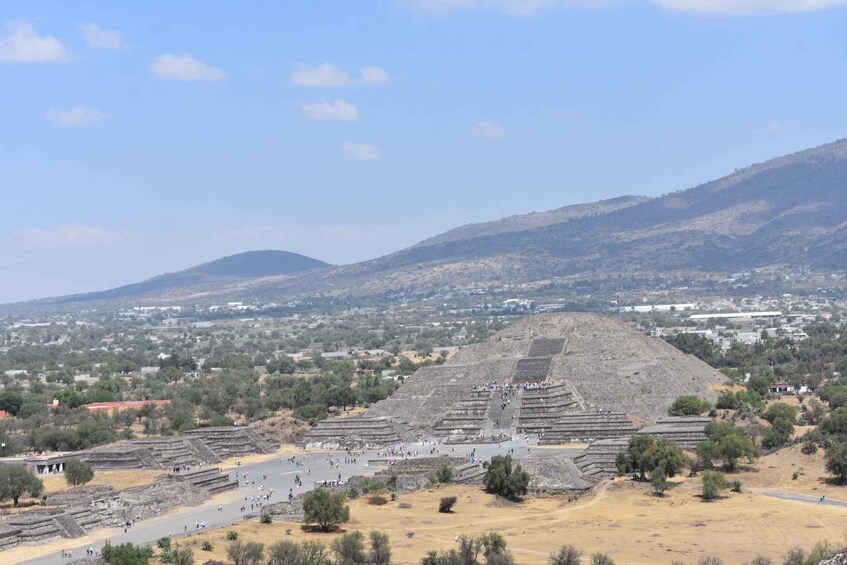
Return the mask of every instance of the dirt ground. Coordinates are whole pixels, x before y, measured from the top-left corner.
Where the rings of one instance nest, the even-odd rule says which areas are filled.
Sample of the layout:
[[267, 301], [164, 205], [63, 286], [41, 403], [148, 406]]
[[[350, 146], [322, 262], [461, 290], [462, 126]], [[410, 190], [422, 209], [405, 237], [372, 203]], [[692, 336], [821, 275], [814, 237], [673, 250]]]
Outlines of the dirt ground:
[[[731, 480], [741, 480], [745, 487], [774, 489], [813, 496], [824, 494], [828, 498], [847, 502], [847, 486], [840, 486], [835, 484], [825, 469], [824, 449], [818, 449], [817, 453], [809, 455], [802, 454], [800, 445], [795, 445], [761, 458], [752, 465], [745, 466], [744, 472], [730, 475]], [[796, 471], [798, 475], [796, 479], [792, 477]]]
[[[109, 485], [119, 490], [132, 487], [152, 484], [158, 476], [164, 473], [160, 470], [124, 470], [120, 471], [98, 471], [94, 473], [94, 478], [87, 485], [91, 486], [96, 485]], [[46, 494], [54, 493], [64, 491], [70, 488], [65, 481], [64, 474], [55, 474], [41, 477], [44, 484]]]
[[[699, 486], [691, 484], [679, 486], [662, 499], [653, 496], [646, 485], [619, 479], [599, 488], [596, 493], [570, 503], [564, 497], [534, 498], [520, 504], [505, 503], [471, 486], [453, 486], [407, 494], [384, 506], [370, 506], [364, 498], [351, 501], [351, 522], [345, 525], [345, 530], [381, 530], [389, 534], [395, 563], [418, 563], [428, 550], [444, 550], [455, 546], [454, 536], [460, 533], [474, 534], [495, 531], [503, 535], [519, 563], [546, 563], [549, 554], [564, 544], [573, 544], [587, 554], [599, 551], [607, 552], [619, 564], [660, 564], [678, 561], [693, 563], [705, 555], [717, 555], [732, 564], [748, 561], [760, 553], [778, 561], [793, 546], [811, 548], [820, 538], [840, 542], [847, 523], [847, 510], [799, 502], [779, 500], [751, 494], [728, 494], [717, 502], [704, 503], [697, 497]], [[337, 535], [305, 532], [299, 523], [276, 522], [268, 526], [254, 521], [233, 527], [240, 539], [261, 541], [267, 545], [279, 539], [331, 541]], [[188, 537], [182, 542], [194, 548], [196, 560], [218, 559], [226, 562], [226, 529]], [[436, 511], [441, 496], [458, 496], [454, 513], [442, 515]], [[206, 539], [214, 545], [213, 552], [201, 551], [200, 546]], [[411, 508], [401, 508], [400, 503], [409, 504]]]

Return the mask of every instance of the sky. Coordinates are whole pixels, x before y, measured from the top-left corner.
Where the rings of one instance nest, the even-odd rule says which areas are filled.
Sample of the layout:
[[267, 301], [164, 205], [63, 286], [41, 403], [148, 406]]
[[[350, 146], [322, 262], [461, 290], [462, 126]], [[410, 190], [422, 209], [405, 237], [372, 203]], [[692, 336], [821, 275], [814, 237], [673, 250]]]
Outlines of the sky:
[[698, 185], [755, 162], [846, 137], [847, 119], [847, 0], [400, 0], [218, 1], [210, 0], [84, 1], [4, 0], [0, 14], [0, 303], [106, 289], [246, 250], [283, 249], [342, 265], [390, 253], [458, 225], [629, 194], [653, 196]]

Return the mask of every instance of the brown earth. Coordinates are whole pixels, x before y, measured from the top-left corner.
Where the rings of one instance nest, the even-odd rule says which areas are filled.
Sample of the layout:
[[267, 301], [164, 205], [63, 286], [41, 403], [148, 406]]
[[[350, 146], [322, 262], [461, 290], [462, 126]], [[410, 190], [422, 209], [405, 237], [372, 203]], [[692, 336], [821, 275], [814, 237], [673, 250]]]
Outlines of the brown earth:
[[[653, 497], [647, 485], [619, 479], [602, 486], [593, 494], [574, 502], [560, 497], [532, 498], [521, 504], [498, 504], [496, 498], [470, 486], [453, 486], [407, 494], [384, 506], [371, 506], [363, 498], [350, 502], [352, 522], [344, 526], [346, 530], [382, 530], [390, 536], [394, 563], [418, 563], [428, 550], [445, 550], [455, 546], [454, 537], [458, 534], [478, 534], [494, 531], [503, 535], [519, 563], [546, 563], [549, 554], [564, 544], [573, 544], [589, 555], [594, 552], [606, 552], [620, 564], [664, 564], [677, 560], [692, 564], [705, 555], [718, 555], [728, 563], [743, 563], [762, 553], [777, 561], [794, 545], [809, 549], [820, 539], [839, 541], [847, 523], [847, 510], [769, 498], [752, 494], [729, 494], [714, 503], [700, 502], [698, 484], [684, 484], [662, 498]], [[267, 545], [278, 539], [318, 540], [328, 543], [339, 534], [319, 534], [305, 531], [298, 522], [284, 522], [265, 525], [254, 522], [192, 536], [183, 542], [194, 548], [197, 560], [218, 559], [226, 562], [226, 530], [238, 531], [239, 539], [261, 541]], [[436, 511], [441, 496], [458, 496], [454, 513], [442, 515]], [[210, 541], [215, 548], [211, 553], [199, 550], [203, 541]], [[399, 506], [401, 502], [412, 506], [405, 509]]]

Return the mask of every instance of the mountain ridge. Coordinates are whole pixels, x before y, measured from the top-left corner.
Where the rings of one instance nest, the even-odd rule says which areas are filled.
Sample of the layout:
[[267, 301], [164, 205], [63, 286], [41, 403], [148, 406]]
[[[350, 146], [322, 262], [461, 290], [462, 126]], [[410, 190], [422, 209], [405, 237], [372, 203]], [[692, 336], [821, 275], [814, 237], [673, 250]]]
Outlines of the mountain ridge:
[[[440, 288], [476, 287], [493, 284], [533, 284], [584, 277], [649, 276], [683, 273], [692, 276], [722, 274], [766, 268], [786, 267], [827, 271], [847, 269], [847, 140], [840, 140], [745, 167], [723, 177], [687, 189], [652, 198], [629, 196], [457, 227], [393, 253], [359, 263], [286, 272], [267, 273], [262, 277], [219, 278], [204, 289], [211, 296], [290, 298], [330, 293], [334, 296], [366, 297], [395, 292], [431, 292]], [[196, 295], [196, 284], [180, 290], [178, 286], [167, 287], [167, 298], [175, 301]], [[51, 300], [64, 303], [112, 298], [112, 291]], [[181, 272], [184, 279], [193, 276], [190, 270]], [[150, 291], [146, 297], [160, 298]]]

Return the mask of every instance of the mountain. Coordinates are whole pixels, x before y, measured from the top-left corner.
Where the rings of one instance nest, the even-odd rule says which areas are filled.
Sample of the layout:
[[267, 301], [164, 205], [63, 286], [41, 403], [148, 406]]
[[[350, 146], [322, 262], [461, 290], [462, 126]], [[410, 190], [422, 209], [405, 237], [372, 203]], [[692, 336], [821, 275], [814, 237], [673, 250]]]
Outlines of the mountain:
[[337, 268], [317, 278], [306, 273], [266, 292], [313, 292], [331, 286], [360, 296], [398, 290], [423, 291], [446, 287], [470, 287], [494, 283], [526, 284], [574, 278], [607, 278], [622, 275], [647, 278], [658, 275], [720, 275], [763, 268], [788, 268], [836, 271], [847, 267], [847, 139], [743, 168], [723, 178], [657, 198], [629, 197], [457, 228], [390, 255], [362, 263]]
[[145, 296], [160, 296], [170, 294], [180, 297], [188, 293], [200, 292], [238, 284], [244, 281], [287, 275], [330, 266], [329, 264], [303, 255], [284, 251], [267, 250], [246, 252], [229, 256], [174, 273], [163, 274], [142, 282], [103, 291], [65, 297], [52, 301], [56, 303], [86, 302], [100, 300], [137, 298]]
[[403, 292], [428, 292], [441, 288], [471, 288], [492, 284], [539, 284], [577, 279], [599, 281], [621, 278], [647, 281], [656, 276], [709, 276], [765, 268], [812, 269], [823, 273], [847, 269], [847, 139], [825, 145], [749, 166], [717, 180], [656, 198], [630, 196], [459, 227], [394, 253], [357, 264], [334, 267], [293, 254], [267, 255], [281, 252], [260, 252], [239, 256], [110, 291], [60, 299], [64, 302], [137, 296], [175, 300], [194, 298], [199, 287], [208, 297], [246, 297], [285, 298], [330, 293], [334, 296], [364, 297]]

